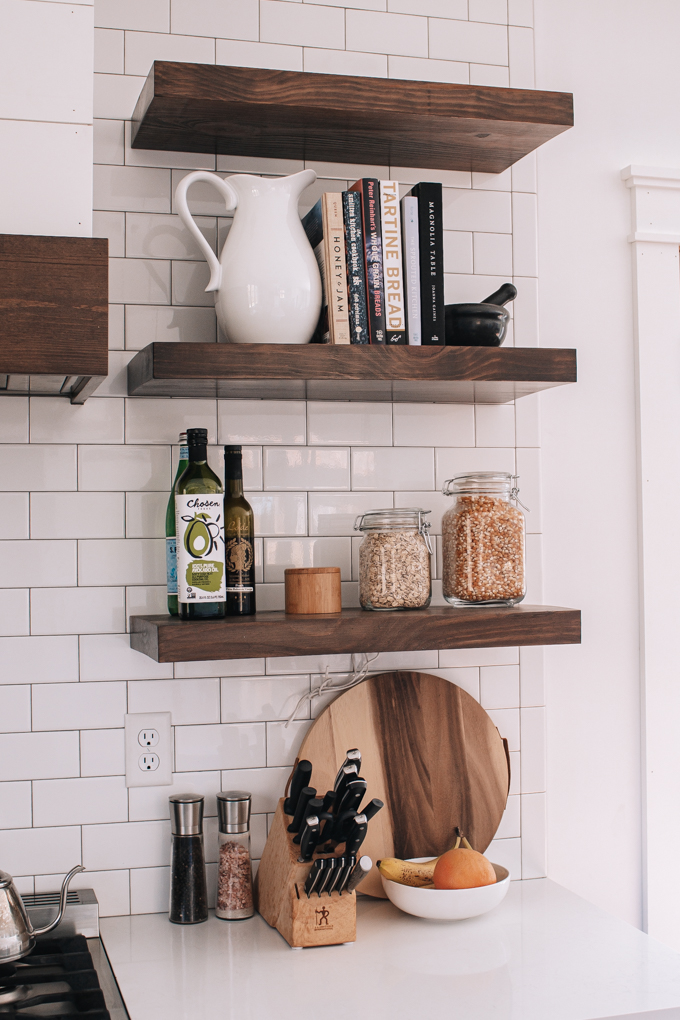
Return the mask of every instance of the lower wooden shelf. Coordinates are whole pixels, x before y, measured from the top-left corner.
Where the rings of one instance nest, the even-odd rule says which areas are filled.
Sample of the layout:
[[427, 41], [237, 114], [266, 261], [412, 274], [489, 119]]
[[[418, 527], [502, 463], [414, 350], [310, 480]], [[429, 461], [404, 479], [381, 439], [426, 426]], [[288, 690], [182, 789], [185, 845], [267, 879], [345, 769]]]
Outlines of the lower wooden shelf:
[[521, 605], [516, 607], [431, 607], [427, 609], [386, 613], [349, 609], [329, 616], [290, 616], [282, 612], [262, 612], [246, 618], [232, 617], [214, 621], [184, 621], [168, 616], [133, 616], [130, 620], [130, 645], [158, 662], [190, 661], [323, 654], [532, 645], [579, 644], [581, 639], [581, 618], [579, 610], [557, 607]]

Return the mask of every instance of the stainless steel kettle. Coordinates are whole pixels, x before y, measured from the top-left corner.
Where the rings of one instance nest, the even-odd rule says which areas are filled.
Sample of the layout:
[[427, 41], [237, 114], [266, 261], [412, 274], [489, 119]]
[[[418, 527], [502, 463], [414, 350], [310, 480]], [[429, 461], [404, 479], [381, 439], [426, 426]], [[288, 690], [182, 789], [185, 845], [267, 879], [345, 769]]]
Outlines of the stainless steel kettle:
[[83, 866], [77, 865], [65, 876], [61, 888], [59, 910], [54, 920], [43, 928], [34, 929], [28, 916], [26, 909], [10, 875], [0, 870], [0, 964], [10, 962], [26, 956], [35, 947], [35, 936], [44, 934], [54, 929], [63, 916], [69, 884], [74, 875], [85, 870]]

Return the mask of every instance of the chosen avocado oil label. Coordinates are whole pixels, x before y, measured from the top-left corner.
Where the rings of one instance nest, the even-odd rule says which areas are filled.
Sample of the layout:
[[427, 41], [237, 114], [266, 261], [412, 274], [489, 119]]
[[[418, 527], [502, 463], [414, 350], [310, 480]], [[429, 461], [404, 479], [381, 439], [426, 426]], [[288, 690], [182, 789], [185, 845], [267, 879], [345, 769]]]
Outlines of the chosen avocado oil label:
[[224, 515], [224, 495], [220, 493], [176, 495], [177, 594], [179, 602], [186, 603], [225, 601], [226, 597], [225, 576]]

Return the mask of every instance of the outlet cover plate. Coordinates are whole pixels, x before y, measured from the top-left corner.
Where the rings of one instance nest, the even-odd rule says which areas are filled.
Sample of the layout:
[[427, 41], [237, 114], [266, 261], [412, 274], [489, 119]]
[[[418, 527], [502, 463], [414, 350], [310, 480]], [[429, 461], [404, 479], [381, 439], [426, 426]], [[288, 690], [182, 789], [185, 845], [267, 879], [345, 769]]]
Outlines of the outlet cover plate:
[[[172, 786], [173, 758], [173, 748], [171, 718], [171, 712], [159, 712], [157, 713], [138, 713], [125, 715], [125, 770], [127, 787]], [[142, 731], [151, 729], [158, 733], [158, 741], [153, 747], [152, 753], [160, 760], [157, 768], [145, 771], [140, 764], [146, 749], [140, 744], [139, 736]]]

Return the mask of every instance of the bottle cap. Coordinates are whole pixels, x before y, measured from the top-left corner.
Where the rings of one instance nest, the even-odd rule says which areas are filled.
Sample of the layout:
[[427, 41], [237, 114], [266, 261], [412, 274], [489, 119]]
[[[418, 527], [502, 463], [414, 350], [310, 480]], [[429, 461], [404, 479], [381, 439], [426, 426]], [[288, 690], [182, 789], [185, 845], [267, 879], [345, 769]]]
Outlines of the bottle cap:
[[230, 445], [228, 446], [224, 446], [224, 456], [231, 456], [235, 455], [242, 456], [242, 445]]
[[207, 445], [208, 439], [208, 431], [204, 428], [190, 428], [186, 430], [187, 444], [190, 446], [203, 446]]
[[219, 826], [219, 831], [223, 833], [243, 833], [249, 831], [249, 824], [251, 808], [251, 796], [249, 792], [236, 790], [217, 793], [217, 802]]
[[186, 431], [183, 431], [179, 433], [179, 437], [178, 441], [181, 443], [184, 441], [185, 444], [186, 442], [187, 435]]
[[176, 794], [169, 797], [171, 821], [171, 830], [173, 835], [202, 835], [202, 827], [204, 807], [204, 798], [201, 794]]

